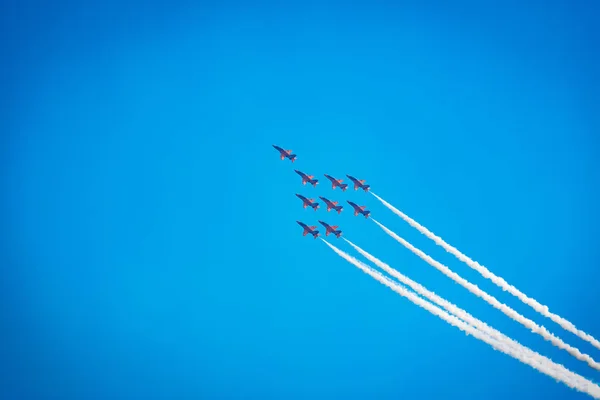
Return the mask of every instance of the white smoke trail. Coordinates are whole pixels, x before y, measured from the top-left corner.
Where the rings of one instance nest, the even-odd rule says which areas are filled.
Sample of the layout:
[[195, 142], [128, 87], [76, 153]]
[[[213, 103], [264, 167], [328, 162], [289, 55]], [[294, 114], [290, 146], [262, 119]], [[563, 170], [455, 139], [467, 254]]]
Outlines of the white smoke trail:
[[[406, 276], [353, 243], [347, 239], [343, 239], [362, 255], [370, 261], [389, 274], [397, 279], [404, 285], [408, 286], [418, 294], [424, 297], [443, 308], [447, 311], [495, 339], [508, 345], [523, 353], [527, 356], [537, 358], [540, 362], [544, 362], [539, 354], [524, 346], [478, 319], [474, 317], [464, 310], [437, 295]], [[564, 371], [566, 369], [557, 363]]]
[[459, 284], [464, 287], [472, 293], [481, 298], [514, 320], [522, 324], [533, 332], [538, 334], [556, 346], [568, 352], [576, 358], [587, 363], [591, 367], [600, 371], [600, 365], [588, 355], [582, 353], [577, 349], [567, 344], [559, 338], [550, 333], [545, 327], [537, 325], [535, 322], [523, 316], [514, 310], [479, 288], [475, 285], [461, 277], [446, 266], [440, 263], [421, 251], [374, 219], [371, 220], [375, 223], [389, 235], [422, 259]]
[[502, 278], [495, 275], [485, 267], [463, 254], [459, 250], [445, 242], [442, 238], [436, 235], [420, 224], [388, 203], [376, 194], [371, 192], [378, 200], [394, 213], [400, 217], [413, 227], [450, 253], [486, 278], [490, 280], [504, 290], [516, 297], [539, 313], [555, 322], [568, 331], [576, 335], [582, 339], [590, 343], [600, 350], [600, 342], [592, 336], [583, 331], [578, 329], [574, 324], [556, 314], [550, 312], [548, 307], [527, 296], [515, 287], [509, 284]]
[[572, 388], [588, 394], [596, 399], [600, 399], [600, 387], [588, 380], [567, 370], [563, 367], [540, 355], [536, 358], [528, 357], [502, 342], [498, 341], [479, 330], [469, 325], [438, 307], [421, 298], [401, 285], [391, 280], [380, 273], [339, 249], [325, 240], [320, 239], [341, 257], [392, 290], [414, 303], [468, 334], [490, 345], [495, 349], [504, 353], [559, 381]]

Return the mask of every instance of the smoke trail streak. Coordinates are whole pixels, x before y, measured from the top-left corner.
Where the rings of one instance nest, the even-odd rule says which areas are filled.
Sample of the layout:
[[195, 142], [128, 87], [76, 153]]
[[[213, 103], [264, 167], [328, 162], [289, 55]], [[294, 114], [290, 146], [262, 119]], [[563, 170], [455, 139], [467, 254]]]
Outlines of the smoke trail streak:
[[600, 342], [592, 336], [583, 331], [578, 329], [574, 324], [556, 314], [550, 312], [548, 307], [527, 296], [515, 287], [509, 284], [502, 278], [497, 276], [483, 266], [462, 253], [457, 249], [447, 243], [440, 237], [435, 234], [375, 194], [371, 192], [378, 200], [394, 213], [400, 217], [413, 227], [450, 253], [486, 278], [490, 280], [504, 290], [516, 297], [539, 313], [557, 323], [564, 329], [576, 335], [582, 339], [590, 343], [600, 350]]
[[435, 268], [468, 290], [505, 314], [514, 320], [522, 324], [533, 332], [538, 334], [559, 348], [563, 349], [576, 358], [587, 363], [591, 367], [600, 371], [600, 365], [588, 355], [582, 353], [577, 349], [567, 344], [559, 338], [550, 333], [545, 327], [537, 325], [535, 322], [523, 316], [514, 310], [479, 288], [475, 285], [461, 277], [446, 266], [440, 263], [421, 251], [374, 219], [371, 220], [376, 224], [390, 236]]
[[[389, 274], [397, 279], [403, 284], [407, 285], [418, 294], [426, 298], [462, 320], [468, 324], [480, 330], [498, 341], [503, 342], [519, 351], [523, 352], [529, 357], [536, 357], [541, 363], [540, 355], [486, 324], [450, 302], [442, 298], [406, 276], [353, 243], [349, 239], [343, 239], [362, 255], [370, 261]], [[562, 369], [566, 369], [562, 365], [558, 364]]]
[[[363, 263], [339, 249], [322, 238], [321, 240], [326, 244], [336, 253], [341, 257], [392, 290], [424, 309], [435, 315], [464, 332], [490, 345], [495, 349], [504, 353], [559, 381], [572, 388], [588, 394], [596, 399], [600, 399], [600, 387], [588, 380], [567, 370], [563, 367], [540, 355], [538, 359], [525, 356], [506, 344], [498, 341], [479, 330], [471, 326], [422, 298]], [[552, 364], [552, 369], [547, 366]], [[541, 358], [545, 362], [540, 362]]]

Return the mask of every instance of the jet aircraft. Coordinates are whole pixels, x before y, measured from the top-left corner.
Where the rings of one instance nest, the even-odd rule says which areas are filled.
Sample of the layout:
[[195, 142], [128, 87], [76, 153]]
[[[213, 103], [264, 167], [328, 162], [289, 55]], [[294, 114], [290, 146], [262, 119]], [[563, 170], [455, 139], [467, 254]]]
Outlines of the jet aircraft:
[[299, 221], [295, 221], [304, 229], [303, 234], [303, 236], [306, 236], [308, 234], [312, 234], [315, 240], [319, 235], [319, 231], [315, 228], [317, 228], [317, 226], [308, 226], [305, 224]]
[[328, 213], [331, 209], [333, 209], [339, 213], [337, 214], [341, 214], [341, 212], [343, 208], [344, 207], [340, 205], [336, 205], [339, 203], [336, 201], [331, 201], [323, 197], [320, 197], [320, 199], [327, 205], [327, 209]]
[[329, 179], [332, 183], [332, 189], [334, 189], [339, 186], [343, 192], [344, 191], [346, 190], [348, 185], [341, 183], [344, 181], [341, 179], [336, 179], [329, 175], [325, 174], [324, 175], [325, 177]]
[[370, 187], [370, 185], [365, 185], [365, 180], [359, 180], [349, 175], [345, 175], [354, 183], [354, 190], [356, 190], [359, 188], [363, 189], [366, 192], [368, 192]]
[[350, 201], [346, 201], [354, 208], [354, 216], [357, 216], [359, 213], [365, 216], [365, 218], [368, 218], [370, 214], [370, 212], [369, 210], [365, 210], [366, 206], [359, 206], [356, 204]]
[[335, 235], [338, 239], [342, 234], [342, 231], [338, 229], [337, 230], [338, 226], [331, 226], [326, 223], [322, 221], [318, 221], [326, 228], [326, 235], [327, 237], [330, 233]]
[[292, 154], [292, 150], [285, 150], [278, 146], [274, 145], [272, 145], [274, 148], [280, 152], [280, 156], [281, 160], [285, 160], [283, 159], [288, 158], [293, 162], [295, 161], [297, 156], [294, 154]]
[[312, 179], [315, 177], [312, 175], [308, 175], [300, 171], [296, 170], [295, 171], [296, 173], [302, 177], [302, 183], [304, 186], [307, 182], [311, 184], [312, 184], [315, 188], [318, 183], [318, 180], [316, 179]]
[[316, 211], [319, 207], [319, 203], [314, 201], [314, 199], [309, 199], [304, 196], [300, 195], [301, 194], [297, 194], [295, 195], [303, 201], [303, 208], [305, 208], [309, 206], [313, 208]]

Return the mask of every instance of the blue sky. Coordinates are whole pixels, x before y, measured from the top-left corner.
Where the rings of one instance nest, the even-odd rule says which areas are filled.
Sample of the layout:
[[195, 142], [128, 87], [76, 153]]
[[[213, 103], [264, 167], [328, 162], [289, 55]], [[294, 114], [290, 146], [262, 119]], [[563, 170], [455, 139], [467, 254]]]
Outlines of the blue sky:
[[[597, 382], [600, 375], [500, 313], [417, 258], [363, 217], [352, 217], [347, 204], [342, 215], [302, 208], [294, 193], [367, 205], [375, 218], [463, 276], [598, 360], [598, 351], [531, 310], [434, 245], [364, 192], [331, 190], [323, 173], [344, 178], [345, 173], [367, 180], [375, 192], [490, 269], [593, 336], [600, 337], [598, 247], [600, 215], [599, 76], [597, 6], [558, 1], [538, 5], [509, 2], [490, 7], [476, 2], [401, 2], [394, 5], [282, 4], [123, 3], [3, 4], [2, 129], [1, 320], [2, 326], [0, 397], [17, 399], [380, 398], [530, 399], [541, 398], [582, 399], [586, 397], [467, 336], [364, 275], [317, 240], [303, 236], [296, 219], [314, 225], [318, 218], [339, 226], [350, 240], [420, 283], [525, 344]], [[272, 144], [295, 150], [297, 163], [280, 160]], [[320, 179], [318, 187], [302, 186], [294, 167]], [[352, 252], [341, 240], [332, 239], [341, 249]]]

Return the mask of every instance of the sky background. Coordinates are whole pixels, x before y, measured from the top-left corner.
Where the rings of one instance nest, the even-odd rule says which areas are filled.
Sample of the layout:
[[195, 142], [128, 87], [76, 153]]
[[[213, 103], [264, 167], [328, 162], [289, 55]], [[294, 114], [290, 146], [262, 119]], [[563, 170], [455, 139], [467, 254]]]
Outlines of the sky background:
[[[367, 205], [372, 216], [467, 279], [598, 360], [600, 352], [527, 307], [430, 242], [365, 192], [332, 190], [323, 173], [344, 178], [346, 173], [367, 180], [373, 191], [512, 284], [595, 337], [599, 337], [600, 138], [600, 33], [596, 23], [600, 6], [584, 1], [502, 2], [503, 6], [476, 2], [391, 2], [340, 4], [331, 2], [257, 3], [252, 7], [234, 2], [7, 2], [0, 13], [2, 64], [0, 79], [0, 221], [0, 397], [4, 399], [422, 399], [589, 398], [464, 334], [371, 279], [301, 230], [296, 219], [316, 226], [318, 218], [340, 227], [346, 237], [398, 270], [524, 344], [599, 383], [600, 374], [530, 332], [427, 265], [363, 217], [353, 217], [346, 203], [342, 215], [303, 208], [295, 193]], [[318, 187], [302, 186], [294, 167], [320, 179]], [[297, 162], [281, 161], [272, 143], [295, 151]], [[334, 238], [330, 241], [354, 255], [347, 243]]]

